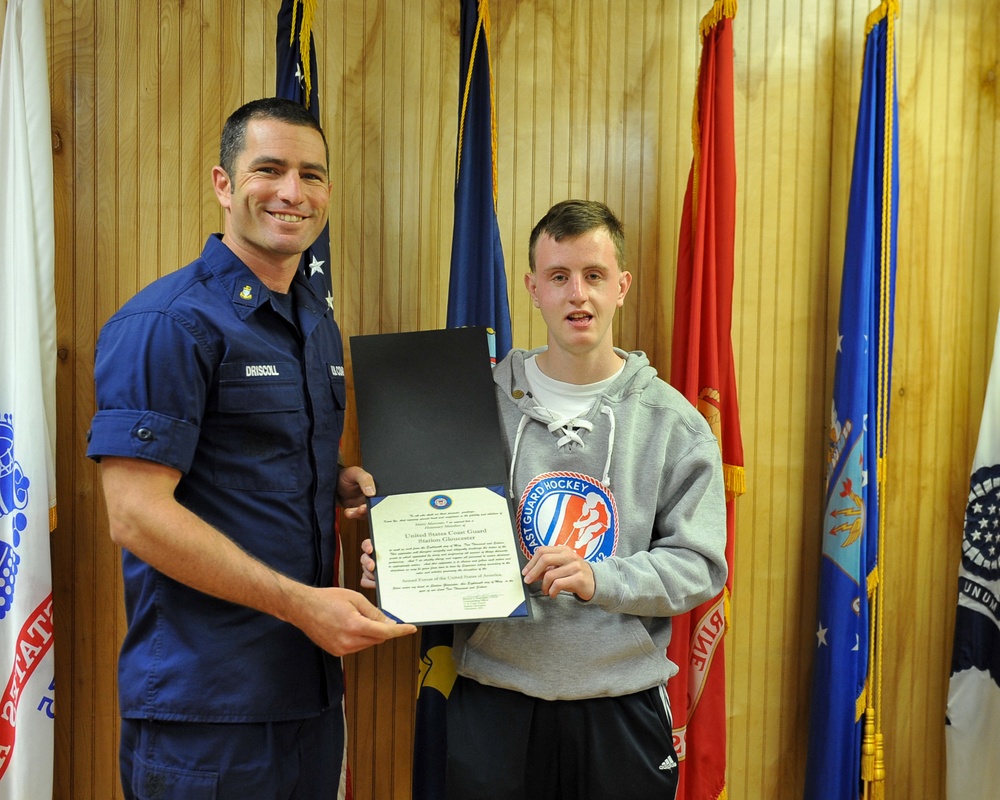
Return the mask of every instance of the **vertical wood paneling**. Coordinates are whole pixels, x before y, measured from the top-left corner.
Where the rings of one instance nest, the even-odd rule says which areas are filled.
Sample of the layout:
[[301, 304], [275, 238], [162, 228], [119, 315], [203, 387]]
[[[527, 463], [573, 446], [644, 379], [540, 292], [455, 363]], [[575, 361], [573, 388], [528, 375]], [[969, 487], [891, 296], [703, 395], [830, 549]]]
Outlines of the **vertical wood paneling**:
[[887, 612], [886, 651], [899, 660], [883, 695], [885, 718], [894, 723], [886, 741], [891, 764], [900, 764], [898, 789], [903, 795], [920, 793], [925, 785], [941, 786], [941, 767], [920, 761], [928, 740], [937, 734], [945, 705], [954, 614], [953, 603], [934, 603], [924, 597], [954, 598], [968, 475], [978, 429], [998, 304], [995, 277], [999, 214], [991, 178], [997, 175], [997, 19], [1000, 3], [959, 2], [946, 7], [922, 2], [904, 22], [900, 95], [902, 107], [913, 110], [901, 129], [901, 160], [913, 164], [901, 182], [900, 216], [914, 221], [900, 234], [900, 264], [907, 268], [897, 293], [897, 341], [905, 342], [894, 378], [890, 479], [899, 490], [891, 495], [887, 514], [894, 523], [886, 549]]
[[[80, 457], [80, 442], [73, 442], [73, 436], [77, 399], [75, 391], [76, 349], [70, 344], [74, 341], [75, 319], [74, 287], [71, 281], [59, 280], [55, 283], [57, 318], [57, 349], [56, 388], [58, 401], [56, 442], [70, 442], [70, 446], [59, 446], [56, 453], [57, 487], [70, 487], [70, 492], [62, 491], [57, 511], [60, 515], [55, 537], [68, 536], [76, 521], [74, 515], [86, 502], [86, 494], [76, 483], [76, 466]], [[72, 76], [72, 39], [67, 33], [67, 7], [54, 2], [49, 10], [47, 44], [53, 138], [54, 229], [63, 232], [71, 229], [74, 213], [72, 186], [73, 148], [72, 126], [67, 113], [66, 88]], [[69, 767], [73, 762], [71, 727], [61, 722], [71, 717], [75, 688], [72, 678], [74, 674], [73, 615], [59, 611], [53, 616], [57, 640], [60, 644], [55, 650], [55, 676], [60, 681], [56, 689], [58, 700], [53, 759], [61, 767], [55, 770], [53, 792], [54, 798], [70, 798], [73, 794], [73, 775]], [[53, 608], [72, 608], [75, 570], [71, 547], [52, 546]], [[72, 274], [72, 248], [61, 246], [57, 238], [55, 252], [55, 272], [60, 275]], [[79, 507], [64, 501], [68, 493], [77, 500]], [[0, 41], [4, 23], [0, 14]], [[0, 7], [6, 10], [5, 2], [0, 0]]]
[[[137, 288], [191, 260], [222, 218], [209, 181], [224, 117], [244, 100], [273, 92], [276, 0], [167, 0], [132, 6], [104, 0], [48, 0], [56, 189], [60, 528], [53, 539], [58, 691], [56, 797], [117, 797], [115, 657], [124, 626], [118, 556], [107, 535], [96, 467], [84, 459], [84, 436], [93, 413], [93, 349], [99, 325]], [[867, 2], [843, 0], [813, 10], [779, 0], [743, 2], [734, 24], [738, 192], [733, 334], [747, 463], [748, 494], [739, 501], [733, 622], [728, 641], [730, 797], [800, 797], [815, 624], [824, 453]], [[904, 0], [898, 40], [901, 182], [896, 343], [887, 514], [884, 712], [889, 797], [943, 797], [943, 723], [964, 501], [1000, 304], [1000, 228], [997, 87], [1000, 0]], [[662, 374], [668, 374], [679, 215], [691, 157], [690, 126], [703, 3], [492, 0], [491, 10], [499, 135], [499, 214], [517, 346], [543, 344], [545, 330], [522, 285], [529, 231], [550, 204], [573, 194], [603, 199], [624, 218], [635, 285], [615, 328], [620, 345], [647, 349]], [[322, 116], [331, 146], [331, 250], [336, 314], [346, 336], [444, 325], [451, 240], [457, 99], [458, 3], [323, 0], [315, 22]], [[417, 642], [414, 638], [346, 658], [353, 775], [357, 800], [408, 798]], [[362, 525], [343, 525], [346, 583], [356, 586]], [[342, 444], [348, 461], [359, 458], [353, 411]]]

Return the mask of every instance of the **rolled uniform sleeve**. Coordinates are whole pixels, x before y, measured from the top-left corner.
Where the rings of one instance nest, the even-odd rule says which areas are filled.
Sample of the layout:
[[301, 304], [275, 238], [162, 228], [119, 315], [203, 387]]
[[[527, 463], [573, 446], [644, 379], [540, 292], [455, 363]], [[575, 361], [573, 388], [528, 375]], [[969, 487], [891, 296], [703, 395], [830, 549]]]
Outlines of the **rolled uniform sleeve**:
[[140, 310], [109, 321], [99, 337], [95, 362], [95, 383], [97, 387], [97, 410], [90, 429], [87, 456], [98, 460], [103, 456], [139, 458], [166, 465], [187, 474], [197, 449], [201, 418], [206, 403], [208, 366], [204, 346], [198, 343], [187, 328], [163, 312]]

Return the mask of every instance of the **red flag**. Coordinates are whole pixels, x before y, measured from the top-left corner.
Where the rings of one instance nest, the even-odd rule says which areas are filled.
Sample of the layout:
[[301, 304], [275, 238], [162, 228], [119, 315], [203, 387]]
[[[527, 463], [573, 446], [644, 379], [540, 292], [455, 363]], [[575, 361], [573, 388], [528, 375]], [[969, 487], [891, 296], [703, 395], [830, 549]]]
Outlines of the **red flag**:
[[684, 394], [707, 419], [721, 446], [727, 497], [727, 560], [730, 572], [725, 590], [717, 598], [673, 620], [673, 634], [667, 655], [681, 669], [668, 685], [680, 771], [677, 800], [715, 800], [726, 795], [726, 726], [724, 637], [728, 624], [733, 565], [734, 499], [744, 491], [743, 453], [739, 422], [731, 334], [734, 257], [736, 175], [733, 108], [733, 45], [732, 22], [737, 6], [736, 0], [718, 0], [701, 24], [702, 50], [693, 125], [694, 155], [684, 203], [680, 234], [670, 383]]

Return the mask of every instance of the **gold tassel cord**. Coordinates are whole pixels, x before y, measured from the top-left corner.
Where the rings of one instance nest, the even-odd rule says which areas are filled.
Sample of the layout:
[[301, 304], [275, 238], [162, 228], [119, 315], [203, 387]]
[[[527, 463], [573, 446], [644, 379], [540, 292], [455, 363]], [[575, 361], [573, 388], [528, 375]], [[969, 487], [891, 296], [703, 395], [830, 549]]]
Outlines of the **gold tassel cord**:
[[459, 179], [467, 109], [473, 72], [481, 33], [484, 37], [487, 63], [490, 79], [491, 139], [492, 171], [494, 210], [497, 211], [498, 199], [498, 184], [497, 151], [498, 147], [496, 113], [493, 101], [494, 93], [494, 80], [489, 51], [489, 41], [491, 32], [488, 5], [488, 0], [479, 0], [477, 24], [468, 67], [465, 79], [459, 127], [459, 138], [456, 157], [456, 186]]
[[491, 153], [494, 207], [494, 212], [498, 213], [498, 166], [497, 162], [498, 138], [496, 111], [494, 101], [495, 94], [494, 87], [494, 76], [490, 54], [491, 27], [489, 13], [488, 0], [479, 0], [479, 14], [482, 21], [487, 58], [487, 64], [489, 68], [491, 123]]
[[295, 20], [299, 6], [302, 6], [302, 19], [299, 31], [299, 54], [303, 72], [303, 79], [305, 87], [305, 107], [310, 109], [311, 99], [311, 36], [318, 0], [293, 0], [292, 18], [289, 44], [294, 46], [296, 26]]
[[882, 729], [882, 714], [884, 611], [884, 561], [886, 530], [885, 521], [886, 513], [885, 490], [887, 483], [888, 460], [887, 456], [890, 368], [890, 317], [892, 310], [891, 280], [892, 234], [892, 197], [894, 109], [894, 21], [899, 12], [898, 0], [883, 0], [879, 7], [870, 14], [866, 21], [866, 36], [885, 18], [886, 22], [886, 67], [884, 113], [883, 125], [886, 136], [884, 143], [882, 184], [883, 198], [881, 223], [879, 345], [877, 372], [877, 483], [879, 495], [879, 536], [876, 567], [869, 581], [872, 614], [870, 634], [870, 670], [866, 693], [868, 697], [862, 749], [862, 777], [866, 784], [866, 795], [875, 800], [883, 800], [885, 791], [884, 739]]

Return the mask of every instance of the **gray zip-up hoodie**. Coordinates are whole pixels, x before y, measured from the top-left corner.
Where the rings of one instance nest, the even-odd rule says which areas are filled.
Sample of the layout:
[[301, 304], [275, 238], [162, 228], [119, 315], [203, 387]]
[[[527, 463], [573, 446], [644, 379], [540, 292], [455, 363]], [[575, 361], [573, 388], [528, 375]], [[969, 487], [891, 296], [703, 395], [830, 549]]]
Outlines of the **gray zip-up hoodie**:
[[687, 611], [720, 593], [726, 580], [726, 512], [720, 449], [706, 421], [682, 395], [658, 378], [643, 352], [617, 353], [627, 360], [622, 373], [586, 414], [565, 427], [538, 410], [525, 378], [524, 359], [542, 351], [513, 350], [494, 370], [520, 545], [527, 555], [544, 544], [568, 544], [592, 565], [597, 591], [588, 603], [566, 592], [553, 599], [540, 593], [541, 582], [528, 587], [533, 618], [455, 626], [453, 655], [458, 673], [483, 683], [550, 700], [626, 695], [665, 683], [678, 669], [665, 655], [671, 632], [670, 617]]

